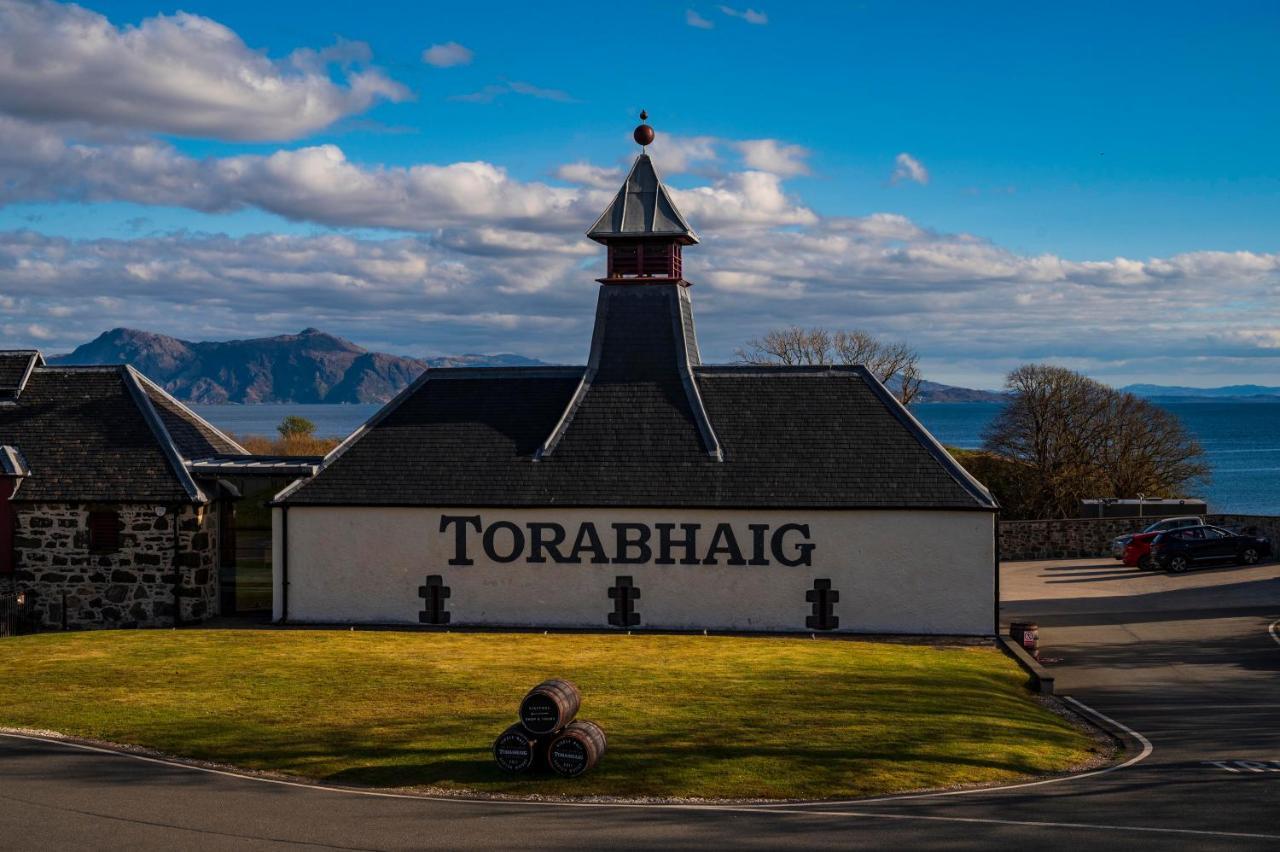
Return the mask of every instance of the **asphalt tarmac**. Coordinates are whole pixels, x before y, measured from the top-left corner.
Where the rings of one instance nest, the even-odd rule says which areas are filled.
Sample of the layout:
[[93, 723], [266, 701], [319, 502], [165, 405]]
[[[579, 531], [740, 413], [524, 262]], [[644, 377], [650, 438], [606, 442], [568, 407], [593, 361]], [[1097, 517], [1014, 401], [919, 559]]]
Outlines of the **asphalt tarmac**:
[[1042, 651], [1056, 675], [1059, 694], [1067, 694], [1126, 732], [1123, 764], [1086, 775], [990, 790], [833, 803], [708, 807], [588, 805], [448, 801], [319, 788], [250, 779], [37, 739], [0, 735], [0, 848], [9, 849], [533, 849], [1146, 849], [1280, 849], [1280, 626], [1280, 565], [1215, 570], [1176, 577], [1144, 575], [1108, 560], [1008, 564], [1003, 568], [1004, 618], [1032, 618], [1041, 624]]

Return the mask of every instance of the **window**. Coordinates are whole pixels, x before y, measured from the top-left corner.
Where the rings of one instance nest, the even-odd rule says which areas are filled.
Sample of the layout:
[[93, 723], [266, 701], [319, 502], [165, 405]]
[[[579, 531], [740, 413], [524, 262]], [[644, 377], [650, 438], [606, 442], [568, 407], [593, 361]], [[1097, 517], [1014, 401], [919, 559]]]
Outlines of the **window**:
[[91, 510], [88, 516], [88, 535], [89, 549], [91, 553], [105, 554], [117, 552], [120, 548], [120, 520], [117, 512], [110, 510]]
[[1210, 540], [1226, 538], [1228, 534], [1216, 528], [1205, 528], [1204, 531], [1205, 538]]

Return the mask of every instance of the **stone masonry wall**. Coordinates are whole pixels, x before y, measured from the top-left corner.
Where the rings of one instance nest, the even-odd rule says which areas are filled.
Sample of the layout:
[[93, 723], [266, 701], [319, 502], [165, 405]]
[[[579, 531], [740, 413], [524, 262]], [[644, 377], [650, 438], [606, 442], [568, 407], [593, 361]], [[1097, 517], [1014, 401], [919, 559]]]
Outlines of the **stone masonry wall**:
[[[1039, 521], [1001, 521], [1000, 526], [1000, 557], [1005, 561], [1106, 557], [1111, 556], [1111, 542], [1116, 536], [1140, 531], [1157, 518], [1088, 518]], [[1280, 517], [1272, 516], [1212, 514], [1205, 516], [1208, 523], [1238, 530], [1256, 529], [1258, 534], [1266, 536], [1274, 543], [1280, 542]]]
[[[154, 505], [15, 504], [17, 519], [15, 539], [15, 570], [10, 583], [12, 591], [25, 591], [34, 598], [36, 612], [46, 627], [59, 628], [63, 623], [63, 594], [66, 598], [66, 623], [69, 628], [135, 627], [165, 627], [174, 625], [174, 599], [176, 587], [182, 622], [191, 624], [218, 613], [217, 514], [214, 506], [206, 507], [200, 518], [194, 506], [181, 507], [178, 517], [178, 553], [175, 561], [173, 509], [157, 518]], [[90, 553], [87, 521], [91, 508], [116, 510], [121, 521], [120, 550], [107, 554]]]

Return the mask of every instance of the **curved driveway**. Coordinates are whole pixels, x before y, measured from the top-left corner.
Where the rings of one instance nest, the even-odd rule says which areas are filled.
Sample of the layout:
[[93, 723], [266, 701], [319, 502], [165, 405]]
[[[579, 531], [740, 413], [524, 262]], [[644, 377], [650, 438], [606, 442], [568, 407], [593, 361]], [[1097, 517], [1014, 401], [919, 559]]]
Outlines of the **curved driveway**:
[[[1280, 614], [1280, 568], [1274, 565], [1207, 572], [1175, 578], [1133, 572], [1109, 560], [1012, 564], [1004, 566], [1005, 616], [1039, 620], [1044, 655], [1055, 660], [1058, 689], [1150, 739], [1152, 753], [1130, 766], [1073, 779], [962, 794], [764, 807], [666, 807], [441, 801], [272, 783], [40, 740], [0, 735], [0, 847], [32, 849], [271, 849], [297, 847], [356, 849], [590, 848], [651, 849], [907, 848], [918, 849], [993, 848], [1280, 848], [1280, 642], [1267, 631]], [[1130, 737], [1130, 759], [1142, 753], [1142, 743]]]

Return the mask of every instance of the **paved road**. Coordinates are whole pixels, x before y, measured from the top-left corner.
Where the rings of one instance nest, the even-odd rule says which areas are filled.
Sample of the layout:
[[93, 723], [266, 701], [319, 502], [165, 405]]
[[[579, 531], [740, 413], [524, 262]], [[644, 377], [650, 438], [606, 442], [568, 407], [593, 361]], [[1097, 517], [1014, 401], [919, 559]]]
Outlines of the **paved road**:
[[[959, 795], [762, 808], [673, 808], [452, 802], [369, 795], [268, 783], [39, 741], [0, 737], [0, 847], [41, 849], [528, 848], [718, 849], [883, 848], [1211, 849], [1280, 848], [1280, 642], [1267, 629], [1280, 615], [1280, 567], [1205, 572], [1178, 578], [1137, 574], [1108, 560], [1011, 564], [1004, 567], [1005, 618], [1032, 617], [1040, 622], [1045, 655], [1053, 659], [1060, 692], [1066, 692], [1147, 738], [1152, 752], [1129, 767], [1065, 781]], [[1130, 758], [1143, 754], [1144, 742], [1130, 737]]]

